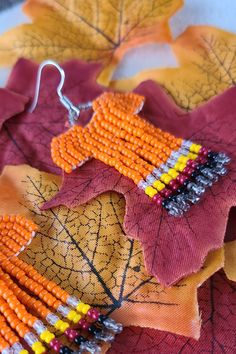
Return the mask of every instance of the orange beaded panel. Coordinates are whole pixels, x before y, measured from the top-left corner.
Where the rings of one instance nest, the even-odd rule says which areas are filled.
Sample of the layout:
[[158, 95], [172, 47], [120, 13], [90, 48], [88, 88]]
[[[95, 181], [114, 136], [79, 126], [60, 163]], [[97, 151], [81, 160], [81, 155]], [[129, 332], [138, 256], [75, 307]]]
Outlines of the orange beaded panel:
[[94, 114], [89, 124], [84, 128], [78, 126], [74, 126], [65, 133], [52, 140], [51, 149], [51, 153], [53, 161], [66, 172], [69, 173], [78, 166], [86, 161], [90, 158], [95, 158], [114, 168], [127, 177], [131, 179], [137, 184], [148, 176], [154, 169], [167, 161], [173, 150], [178, 150], [182, 143], [182, 139], [179, 139], [160, 129], [155, 127], [136, 114], [141, 110], [144, 101], [143, 97], [133, 93], [111, 93], [106, 92], [97, 98], [93, 103]]
[[31, 240], [38, 228], [32, 221], [28, 220], [22, 216], [18, 215], [5, 215], [0, 217], [0, 247], [2, 252], [6, 255], [11, 256], [18, 253], [22, 251]]

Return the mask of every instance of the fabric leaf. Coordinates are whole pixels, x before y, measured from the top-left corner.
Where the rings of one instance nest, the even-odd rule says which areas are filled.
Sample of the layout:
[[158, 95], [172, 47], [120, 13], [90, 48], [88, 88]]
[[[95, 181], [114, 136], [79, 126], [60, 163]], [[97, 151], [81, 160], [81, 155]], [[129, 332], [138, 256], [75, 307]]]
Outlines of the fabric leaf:
[[155, 69], [143, 71], [131, 78], [119, 81], [113, 82], [111, 86], [115, 89], [124, 90], [132, 90], [141, 82], [150, 79], [154, 80], [163, 86], [179, 106], [185, 109], [190, 110], [206, 101], [230, 87], [235, 86], [236, 78], [236, 58], [235, 53], [236, 35], [210, 26], [191, 26], [175, 40], [171, 47], [179, 62], [179, 67], [175, 68]]
[[24, 165], [15, 167], [6, 167], [0, 178], [0, 188], [1, 198], [0, 213], [19, 213], [32, 219], [39, 227], [39, 231], [29, 247], [21, 254], [21, 258], [34, 265], [41, 273], [54, 280], [64, 288], [104, 311], [109, 313], [126, 326], [132, 325], [156, 328], [196, 338], [200, 336], [200, 328], [201, 322], [197, 302], [197, 288], [209, 277], [223, 265], [223, 249], [211, 253], [203, 267], [198, 273], [183, 280], [171, 288], [166, 289], [159, 285], [154, 277], [147, 274], [144, 265], [142, 252], [138, 242], [125, 237], [123, 228], [124, 198], [116, 193], [107, 193], [82, 206], [71, 209], [60, 207], [41, 212], [39, 206], [59, 189], [60, 177], [41, 172], [28, 166]]
[[60, 61], [76, 58], [89, 61], [94, 60], [102, 62], [106, 67], [100, 78], [101, 82], [108, 83], [114, 69], [127, 50], [131, 47], [150, 42], [169, 42], [171, 38], [168, 22], [169, 18], [183, 5], [183, 0], [155, 0], [150, 2], [143, 0], [115, 0], [111, 1], [103, 0], [96, 1], [90, 0], [85, 1], [79, 0], [75, 1], [57, 0], [28, 0], [24, 6], [25, 13], [32, 19], [33, 23], [22, 25], [5, 33], [0, 39], [0, 63], [7, 66], [21, 56], [40, 61], [50, 58]]
[[[152, 274], [163, 284], [170, 285], [189, 274], [199, 270], [208, 252], [222, 246], [230, 207], [235, 205], [235, 113], [236, 92], [234, 87], [200, 108], [190, 113], [185, 112], [175, 105], [159, 86], [150, 81], [139, 86], [135, 91], [147, 97], [145, 103], [142, 114], [154, 124], [176, 135], [192, 139], [218, 151], [222, 150], [228, 153], [232, 159], [229, 174], [207, 192], [203, 200], [181, 219], [174, 219], [168, 216], [162, 209], [157, 207], [127, 179], [122, 177], [113, 169], [95, 160], [89, 162], [80, 169], [69, 175], [64, 176], [62, 190], [47, 206], [54, 206], [64, 204], [70, 207], [78, 205], [87, 201], [106, 191], [114, 190], [125, 195], [126, 201], [126, 213], [124, 223], [125, 233], [133, 239], [137, 239], [141, 244], [144, 254], [145, 263], [148, 273]], [[26, 163], [43, 171], [61, 173], [53, 163], [50, 156], [50, 144], [52, 137], [64, 131], [67, 119], [65, 110], [61, 105], [55, 93], [55, 89], [58, 83], [58, 72], [53, 68], [47, 68], [43, 74], [39, 103], [34, 113], [30, 114], [26, 111], [5, 122], [0, 132], [0, 149], [5, 152], [0, 157], [0, 165]], [[85, 102], [97, 96], [105, 89], [95, 83], [95, 79], [99, 69], [98, 65], [72, 61], [64, 65], [67, 79], [63, 92], [75, 103]], [[37, 65], [25, 60], [20, 60], [12, 72], [7, 88], [28, 97], [32, 97], [34, 89], [37, 69]], [[79, 124], [85, 124], [91, 116], [92, 112], [88, 111], [86, 116], [79, 119]]]
[[202, 322], [203, 324], [200, 339], [197, 341], [189, 338], [155, 330], [135, 327], [125, 328], [124, 332], [118, 337], [108, 353], [111, 354], [126, 354], [128, 349], [130, 353], [137, 354], [154, 354], [158, 353], [165, 354], [193, 354], [205, 353], [230, 354], [234, 354], [236, 345], [236, 313], [235, 296], [236, 290], [235, 283], [228, 281], [222, 271], [220, 271], [212, 276], [199, 290], [200, 307], [202, 312]]

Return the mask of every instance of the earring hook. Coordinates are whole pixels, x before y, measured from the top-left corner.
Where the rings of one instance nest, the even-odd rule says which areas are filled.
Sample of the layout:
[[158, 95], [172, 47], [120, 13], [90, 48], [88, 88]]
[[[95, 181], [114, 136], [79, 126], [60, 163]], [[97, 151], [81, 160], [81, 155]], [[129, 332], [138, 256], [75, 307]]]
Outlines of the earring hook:
[[57, 88], [57, 93], [60, 99], [60, 101], [68, 111], [69, 113], [69, 121], [70, 125], [74, 125], [80, 114], [81, 109], [86, 109], [91, 107], [91, 103], [90, 102], [86, 104], [82, 104], [78, 106], [73, 105], [73, 103], [66, 96], [62, 94], [62, 89], [64, 84], [65, 78], [65, 73], [63, 69], [59, 66], [59, 64], [52, 60], [44, 60], [39, 66], [39, 68], [37, 74], [36, 86], [34, 98], [32, 103], [30, 107], [29, 108], [29, 112], [32, 113], [35, 109], [37, 105], [39, 96], [40, 85], [41, 81], [41, 77], [43, 69], [48, 65], [52, 65], [52, 66], [56, 67], [60, 74], [61, 78], [60, 82]]

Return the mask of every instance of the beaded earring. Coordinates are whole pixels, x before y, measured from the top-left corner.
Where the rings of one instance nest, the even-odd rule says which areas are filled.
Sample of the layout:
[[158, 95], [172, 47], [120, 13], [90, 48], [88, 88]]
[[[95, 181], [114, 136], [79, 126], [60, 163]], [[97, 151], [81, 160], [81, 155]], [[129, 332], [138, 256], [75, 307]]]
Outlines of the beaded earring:
[[[51, 155], [54, 163], [68, 173], [80, 166], [90, 159], [95, 158], [114, 168], [124, 176], [129, 178], [149, 197], [158, 205], [163, 206], [171, 216], [182, 216], [192, 205], [197, 203], [207, 188], [217, 181], [220, 176], [224, 176], [227, 172], [225, 165], [230, 162], [230, 158], [222, 152], [214, 152], [207, 148], [184, 139], [176, 137], [152, 125], [138, 115], [144, 103], [144, 97], [133, 93], [119, 93], [105, 92], [92, 102], [74, 106], [67, 97], [62, 95], [61, 91], [65, 75], [62, 69], [55, 63], [47, 60], [40, 65], [38, 76], [36, 94], [30, 112], [34, 110], [38, 100], [40, 76], [44, 66], [50, 64], [55, 65], [61, 73], [61, 81], [57, 91], [61, 102], [69, 110], [69, 121], [72, 127], [68, 131], [53, 139], [51, 145]], [[82, 109], [93, 108], [93, 116], [85, 128], [75, 124]]]
[[[100, 353], [99, 341], [111, 342], [114, 338], [114, 334], [122, 332], [122, 325], [102, 314], [96, 309], [82, 302], [77, 297], [72, 296], [55, 283], [41, 275], [30, 265], [19, 259], [16, 255], [20, 253], [31, 240], [38, 228], [33, 222], [21, 216], [6, 216], [0, 217], [0, 341], [0, 353], [5, 354], [27, 354], [28, 350], [24, 347], [26, 343], [35, 354], [47, 353], [49, 349], [53, 352], [63, 354], [88, 352], [93, 353]], [[77, 352], [66, 346], [55, 336], [54, 331], [63, 335], [71, 342], [79, 347]], [[50, 330], [45, 326], [49, 326]]]

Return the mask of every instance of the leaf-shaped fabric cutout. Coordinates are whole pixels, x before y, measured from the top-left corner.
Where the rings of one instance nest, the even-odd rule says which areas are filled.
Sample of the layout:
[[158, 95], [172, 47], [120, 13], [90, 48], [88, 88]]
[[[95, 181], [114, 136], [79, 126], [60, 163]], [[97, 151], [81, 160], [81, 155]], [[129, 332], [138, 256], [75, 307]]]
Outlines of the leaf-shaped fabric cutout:
[[175, 218], [168, 216], [164, 210], [151, 202], [149, 198], [128, 179], [122, 176], [115, 170], [96, 160], [92, 160], [71, 174], [65, 174], [61, 190], [51, 201], [45, 204], [44, 208], [62, 205], [75, 206], [85, 202], [105, 191], [114, 190], [125, 195], [126, 201], [126, 213], [124, 226], [127, 235], [140, 241], [143, 249], [146, 267], [148, 272], [157, 277], [158, 281], [165, 285], [170, 285], [188, 274], [195, 272], [199, 269], [209, 251], [222, 246], [230, 207], [235, 204], [236, 158], [235, 142], [236, 124], [234, 117], [236, 101], [236, 88], [231, 89], [200, 108], [188, 114], [180, 110], [155, 83], [150, 81], [140, 85], [135, 91], [147, 98], [142, 112], [144, 116], [157, 126], [174, 134], [200, 143], [216, 151], [225, 151], [233, 159], [229, 169], [229, 174], [211, 188], [199, 204], [195, 206], [181, 218]]
[[160, 84], [170, 93], [178, 105], [183, 108], [189, 110], [199, 105], [228, 88], [235, 85], [236, 79], [236, 58], [235, 53], [236, 35], [210, 26], [192, 26], [179, 36], [171, 46], [179, 62], [179, 68], [154, 69], [141, 72], [131, 78], [118, 81], [112, 83], [112, 87], [116, 89], [127, 90], [132, 90], [141, 82], [150, 79], [157, 81]]
[[170, 41], [171, 37], [167, 20], [183, 5], [183, 0], [154, 0], [150, 2], [145, 0], [101, 0], [97, 1], [89, 0], [85, 1], [79, 0], [73, 2], [64, 0], [28, 0], [24, 7], [25, 13], [33, 20], [33, 24], [26, 24], [13, 29], [1, 36], [0, 41], [0, 63], [7, 66], [21, 56], [40, 61], [50, 58], [60, 61], [77, 58], [84, 60], [100, 60], [106, 67], [100, 78], [103, 82], [108, 83], [115, 67], [126, 51], [131, 47], [150, 42], [163, 42]]
[[225, 243], [224, 250], [225, 248], [225, 261], [224, 270], [228, 279], [236, 282], [236, 241], [233, 241]]
[[209, 255], [204, 266], [198, 273], [183, 280], [171, 288], [166, 289], [159, 285], [154, 277], [147, 274], [144, 265], [142, 252], [138, 242], [125, 237], [123, 228], [124, 198], [114, 193], [107, 193], [82, 206], [71, 209], [60, 207], [41, 212], [39, 207], [59, 189], [60, 177], [45, 173], [25, 165], [14, 167], [6, 167], [0, 178], [0, 190], [2, 202], [0, 206], [0, 213], [14, 213], [18, 212], [32, 219], [39, 227], [39, 231], [27, 250], [20, 257], [34, 265], [41, 273], [54, 280], [71, 293], [75, 293], [85, 301], [109, 313], [126, 326], [133, 325], [158, 328], [196, 338], [200, 336], [200, 328], [201, 322], [197, 302], [197, 288], [218, 269], [223, 266], [223, 249], [216, 251]]
[[203, 323], [200, 339], [196, 341], [192, 339], [181, 336], [174, 335], [166, 332], [162, 332], [152, 329], [148, 329], [135, 327], [125, 328], [122, 334], [114, 342], [112, 348], [107, 352], [110, 354], [124, 354], [128, 352], [134, 354], [154, 354], [158, 353], [165, 354], [197, 354], [201, 353], [228, 354], [234, 354], [236, 345], [236, 316], [235, 297], [236, 289], [235, 284], [227, 280], [222, 270], [211, 277], [199, 290], [199, 299], [200, 307], [202, 311]]

